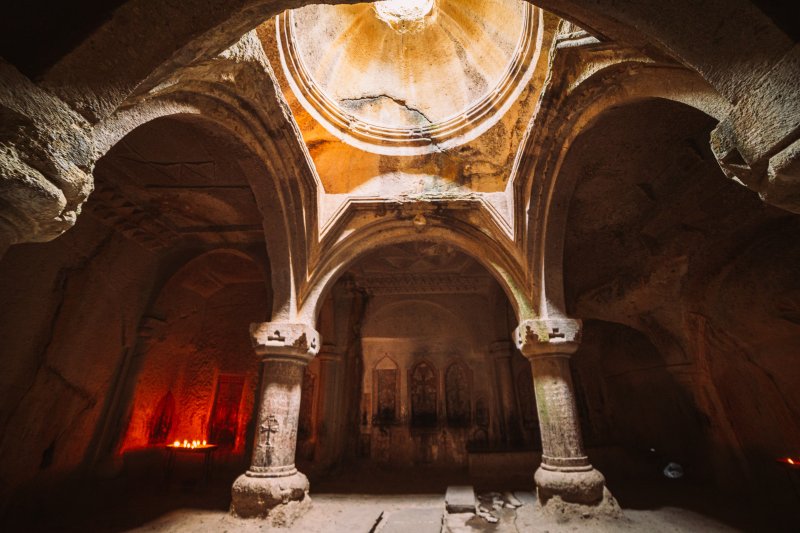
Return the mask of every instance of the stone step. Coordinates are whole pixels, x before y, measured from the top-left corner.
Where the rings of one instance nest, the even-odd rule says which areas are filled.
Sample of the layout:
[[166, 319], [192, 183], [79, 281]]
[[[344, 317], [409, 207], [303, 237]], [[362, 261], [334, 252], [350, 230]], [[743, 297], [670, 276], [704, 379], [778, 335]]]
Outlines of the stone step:
[[393, 512], [386, 517], [384, 523], [378, 526], [376, 531], [380, 533], [441, 533], [442, 529], [442, 525], [443, 513], [441, 508], [412, 508]]
[[446, 511], [449, 513], [474, 513], [476, 509], [476, 499], [474, 487], [465, 485], [454, 485], [447, 488], [445, 498]]

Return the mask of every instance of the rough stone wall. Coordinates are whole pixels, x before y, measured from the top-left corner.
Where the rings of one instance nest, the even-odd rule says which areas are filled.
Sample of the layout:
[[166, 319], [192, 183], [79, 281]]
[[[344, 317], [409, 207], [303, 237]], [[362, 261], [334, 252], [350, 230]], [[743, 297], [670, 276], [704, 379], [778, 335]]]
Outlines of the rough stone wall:
[[17, 246], [0, 261], [0, 339], [0, 387], [3, 391], [0, 400], [0, 498], [5, 502], [9, 492], [29, 483], [43, 486], [61, 479], [78, 468], [83, 460], [121, 359], [136, 342], [139, 320], [149, 300], [157, 265], [156, 257], [138, 245], [105, 227], [90, 215], [85, 215], [68, 235], [52, 243]]
[[[575, 144], [563, 170], [582, 175], [571, 204], [565, 258], [565, 277], [568, 305], [573, 316], [618, 323], [587, 328], [588, 336], [575, 361], [599, 372], [584, 371], [594, 410], [591, 421], [602, 439], [636, 447], [647, 446], [666, 449], [673, 457], [684, 457], [692, 474], [730, 488], [758, 487], [760, 492], [782, 498], [791, 493], [784, 474], [773, 461], [800, 448], [800, 420], [798, 416], [800, 377], [795, 360], [800, 344], [797, 271], [800, 266], [800, 253], [794, 237], [800, 223], [796, 216], [761, 204], [755, 196], [726, 182], [714, 163], [704, 141], [714, 121], [688, 108], [660, 101], [650, 101], [609, 112]], [[659, 390], [659, 401], [646, 398]], [[598, 399], [611, 403], [601, 409]], [[652, 409], [640, 409], [643, 401]]]
[[249, 446], [246, 435], [252, 414], [259, 380], [259, 361], [252, 349], [246, 324], [263, 321], [266, 310], [266, 294], [263, 280], [229, 285], [208, 294], [195, 293], [198, 287], [187, 286], [171, 287], [162, 296], [165, 311], [164, 324], [158, 338], [142, 356], [144, 361], [137, 380], [129, 424], [120, 451], [148, 447], [148, 436], [160, 399], [170, 391], [175, 401], [175, 412], [166, 442], [177, 440], [209, 439], [210, 422], [219, 375], [233, 374], [245, 378], [239, 409], [236, 439], [232, 454], [241, 456]]

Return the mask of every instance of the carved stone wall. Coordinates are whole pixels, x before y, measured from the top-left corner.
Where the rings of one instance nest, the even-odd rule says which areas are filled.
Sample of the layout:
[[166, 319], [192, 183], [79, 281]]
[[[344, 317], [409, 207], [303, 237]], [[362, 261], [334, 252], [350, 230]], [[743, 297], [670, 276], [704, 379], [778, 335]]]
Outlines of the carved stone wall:
[[[216, 253], [202, 257], [176, 276], [165, 288], [156, 305], [163, 314], [164, 323], [158, 336], [140, 355], [141, 365], [135, 383], [129, 409], [129, 420], [121, 442], [121, 452], [148, 447], [147, 431], [160, 398], [169, 390], [174, 396], [174, 414], [167, 440], [203, 440], [222, 439], [218, 443], [244, 460], [249, 445], [246, 436], [255, 403], [255, 391], [259, 381], [259, 362], [246, 335], [237, 334], [242, 323], [256, 321], [263, 317], [266, 296], [261, 274], [255, 264], [240, 256]], [[219, 285], [219, 280], [228, 276], [238, 277], [240, 283]]]
[[489, 353], [489, 345], [493, 340], [494, 316], [486, 312], [490, 307], [486, 293], [442, 293], [436, 291], [422, 294], [377, 294], [371, 299], [362, 331], [364, 370], [364, 399], [360, 411], [370, 413], [369, 417], [361, 417], [360, 431], [369, 448], [364, 454], [376, 461], [396, 466], [411, 465], [466, 465], [468, 450], [474, 448], [488, 448], [504, 441], [495, 411], [497, 405], [493, 365]]

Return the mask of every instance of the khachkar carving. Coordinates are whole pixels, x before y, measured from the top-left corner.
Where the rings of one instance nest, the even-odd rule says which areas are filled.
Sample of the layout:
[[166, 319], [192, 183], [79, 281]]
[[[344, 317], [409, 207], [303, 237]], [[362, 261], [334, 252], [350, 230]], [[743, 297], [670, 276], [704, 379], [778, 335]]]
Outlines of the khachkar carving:
[[410, 398], [411, 400], [412, 426], [421, 427], [426, 427], [435, 426], [437, 422], [437, 383], [436, 374], [431, 365], [426, 362], [420, 362], [412, 370], [410, 380]]
[[287, 526], [310, 506], [308, 479], [295, 468], [295, 456], [303, 379], [306, 365], [316, 354], [320, 346], [319, 335], [312, 327], [304, 324], [265, 323], [251, 325], [251, 335], [256, 352], [263, 358], [262, 381], [257, 430], [250, 469], [236, 480], [232, 489], [232, 513], [241, 517], [264, 517], [273, 526]]
[[471, 408], [469, 380], [468, 372], [464, 364], [460, 363], [454, 363], [449, 366], [445, 375], [445, 386], [447, 417], [448, 425], [458, 427], [464, 427], [469, 425]]
[[377, 407], [376, 418], [378, 423], [393, 423], [396, 421], [397, 403], [397, 369], [376, 369], [375, 373], [377, 388]]
[[542, 442], [542, 461], [534, 476], [537, 488], [537, 494], [544, 511], [582, 516], [588, 514], [604, 514], [615, 516], [619, 515], [619, 507], [605, 486], [605, 480], [602, 474], [592, 467], [584, 451], [569, 364], [569, 358], [577, 349], [580, 343], [581, 325], [580, 321], [568, 319], [541, 319], [523, 321], [514, 333], [516, 345], [531, 364]]

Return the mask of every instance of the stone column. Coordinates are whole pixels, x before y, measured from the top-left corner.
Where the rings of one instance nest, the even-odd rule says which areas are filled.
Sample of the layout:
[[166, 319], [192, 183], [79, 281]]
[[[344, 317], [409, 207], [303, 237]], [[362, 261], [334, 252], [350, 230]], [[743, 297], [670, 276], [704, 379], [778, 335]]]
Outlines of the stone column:
[[498, 396], [500, 403], [502, 428], [505, 444], [510, 445], [521, 444], [522, 438], [519, 418], [517, 411], [517, 405], [515, 395], [515, 382], [513, 378], [512, 347], [511, 342], [501, 341], [490, 344], [490, 350], [497, 380]]
[[295, 468], [297, 433], [304, 368], [319, 350], [320, 342], [318, 333], [308, 324], [273, 323], [251, 324], [251, 334], [256, 353], [263, 358], [262, 383], [251, 467], [233, 483], [231, 512], [238, 517], [265, 517], [271, 526], [287, 526], [310, 507], [308, 478]]
[[524, 320], [514, 332], [515, 341], [522, 354], [531, 362], [543, 450], [541, 464], [534, 476], [539, 501], [543, 509], [565, 514], [604, 514], [615, 516], [619, 514], [619, 509], [615, 501], [606, 488], [604, 476], [591, 465], [584, 451], [569, 364], [570, 357], [577, 349], [580, 343], [581, 321], [567, 319]]

